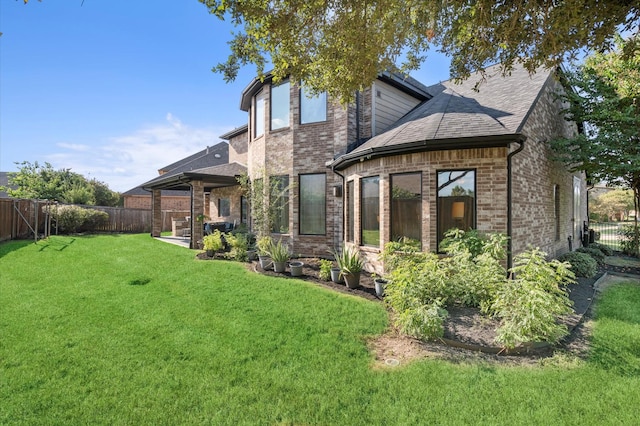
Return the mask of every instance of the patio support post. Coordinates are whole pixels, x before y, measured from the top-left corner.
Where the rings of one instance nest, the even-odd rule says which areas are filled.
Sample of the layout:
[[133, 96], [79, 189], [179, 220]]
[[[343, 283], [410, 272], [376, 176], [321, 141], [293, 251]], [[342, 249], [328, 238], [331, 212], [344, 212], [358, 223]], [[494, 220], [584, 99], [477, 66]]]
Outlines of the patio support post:
[[191, 234], [190, 249], [198, 249], [198, 241], [202, 240], [204, 235], [203, 222], [196, 220], [204, 214], [204, 182], [195, 180], [191, 182], [192, 189], [191, 192]]
[[152, 226], [151, 237], [160, 237], [162, 229], [162, 221], [161, 198], [161, 189], [153, 189], [152, 192]]

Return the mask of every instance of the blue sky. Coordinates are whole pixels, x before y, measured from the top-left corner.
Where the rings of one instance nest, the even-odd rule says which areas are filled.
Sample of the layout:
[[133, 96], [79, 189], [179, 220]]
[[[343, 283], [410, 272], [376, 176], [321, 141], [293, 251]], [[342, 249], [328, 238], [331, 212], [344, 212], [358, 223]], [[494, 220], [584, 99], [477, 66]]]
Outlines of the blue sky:
[[[26, 5], [20, 0], [0, 0], [0, 112], [0, 171], [17, 171], [16, 161], [49, 162], [56, 169], [64, 168], [107, 183], [111, 189], [123, 192], [157, 176], [158, 169], [219, 142], [219, 135], [246, 123], [247, 115], [239, 109], [240, 94], [255, 75], [255, 67], [245, 67], [234, 83], [225, 83], [221, 75], [211, 72], [211, 68], [228, 57], [228, 42], [233, 27], [209, 14], [206, 8], [196, 0], [139, 2], [92, 0], [55, 0], [31, 1]], [[431, 51], [423, 68], [412, 75], [427, 85], [449, 78], [449, 61], [441, 55]]]

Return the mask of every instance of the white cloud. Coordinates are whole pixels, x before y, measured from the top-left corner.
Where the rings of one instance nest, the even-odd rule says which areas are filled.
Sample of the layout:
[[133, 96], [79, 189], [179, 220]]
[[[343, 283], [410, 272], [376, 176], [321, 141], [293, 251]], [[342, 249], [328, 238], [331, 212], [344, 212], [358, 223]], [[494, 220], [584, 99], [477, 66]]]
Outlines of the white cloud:
[[185, 124], [179, 119], [168, 113], [164, 122], [143, 127], [131, 134], [113, 137], [93, 145], [81, 144], [59, 143], [60, 152], [46, 156], [46, 160], [56, 168], [68, 168], [90, 179], [94, 178], [107, 184], [112, 190], [124, 192], [158, 176], [157, 170], [163, 167], [220, 142], [219, 136], [232, 129], [232, 127], [208, 128], [193, 128]]

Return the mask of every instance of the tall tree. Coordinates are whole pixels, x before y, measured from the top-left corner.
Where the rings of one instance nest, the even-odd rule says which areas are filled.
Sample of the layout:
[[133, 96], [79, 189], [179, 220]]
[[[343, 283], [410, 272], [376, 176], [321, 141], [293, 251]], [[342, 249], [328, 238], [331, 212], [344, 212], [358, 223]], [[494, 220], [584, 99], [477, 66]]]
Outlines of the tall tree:
[[75, 204], [114, 206], [118, 204], [120, 197], [118, 193], [110, 190], [107, 185], [94, 179], [90, 182], [83, 176], [68, 169], [55, 170], [50, 163], [46, 162], [41, 166], [37, 161], [33, 163], [26, 161], [16, 164], [20, 166], [19, 172], [9, 172], [8, 177], [9, 187], [5, 188], [9, 196], [17, 198], [46, 199]]
[[[584, 170], [594, 182], [601, 181], [621, 184], [633, 191], [634, 208], [637, 212], [640, 200], [640, 44], [636, 35], [635, 39], [625, 41], [618, 37], [616, 49], [603, 53], [597, 53], [589, 57], [575, 71], [566, 73], [566, 92], [563, 96], [568, 105], [566, 112], [567, 118], [576, 122], [585, 124], [584, 132], [573, 138], [552, 141], [552, 146], [559, 158], [573, 170]], [[635, 236], [639, 239], [638, 224], [636, 215], [635, 222]]]
[[277, 80], [289, 75], [295, 81], [302, 81], [314, 91], [324, 91], [344, 101], [352, 97], [355, 90], [369, 86], [381, 71], [396, 70], [406, 72], [417, 69], [426, 58], [426, 52], [434, 46], [452, 58], [451, 73], [454, 78], [464, 78], [490, 64], [500, 62], [506, 74], [519, 61], [531, 72], [541, 65], [558, 65], [567, 54], [574, 54], [581, 49], [599, 50], [609, 47], [616, 30], [637, 30], [640, 19], [640, 5], [635, 0], [546, 0], [532, 1], [458, 0], [440, 1], [406, 0], [199, 0], [218, 18], [231, 20], [240, 29], [230, 42], [231, 53], [227, 61], [214, 67], [228, 80], [234, 80], [241, 66], [254, 63], [262, 76], [267, 64], [273, 66], [272, 76]]

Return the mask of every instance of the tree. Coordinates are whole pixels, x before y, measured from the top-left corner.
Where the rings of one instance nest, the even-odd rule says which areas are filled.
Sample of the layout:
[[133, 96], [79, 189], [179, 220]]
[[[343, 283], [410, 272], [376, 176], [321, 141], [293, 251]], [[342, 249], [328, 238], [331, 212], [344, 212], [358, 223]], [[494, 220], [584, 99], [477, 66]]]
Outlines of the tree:
[[415, 71], [426, 58], [426, 52], [433, 47], [452, 58], [451, 73], [454, 78], [463, 79], [493, 63], [501, 62], [503, 72], [508, 73], [518, 61], [532, 72], [541, 65], [558, 65], [566, 55], [575, 55], [580, 49], [601, 50], [609, 47], [616, 30], [635, 30], [640, 20], [640, 7], [635, 1], [605, 0], [547, 0], [524, 2], [484, 0], [453, 0], [445, 2], [414, 0], [314, 0], [199, 0], [218, 18], [231, 20], [240, 29], [229, 43], [231, 52], [227, 61], [216, 66], [214, 70], [222, 73], [227, 81], [234, 80], [241, 66], [254, 63], [261, 78], [268, 63], [273, 67], [272, 75], [276, 81], [290, 75], [293, 81], [303, 81], [313, 92], [325, 91], [344, 102], [350, 100], [356, 90], [369, 86], [381, 71]]
[[[617, 37], [617, 49], [604, 53], [597, 53], [587, 58], [584, 63], [574, 71], [565, 73], [565, 93], [561, 96], [568, 104], [565, 114], [567, 119], [580, 123], [585, 123], [584, 131], [575, 137], [555, 140], [551, 144], [559, 159], [563, 161], [573, 170], [584, 170], [593, 181], [602, 181], [614, 184], [618, 183], [633, 191], [634, 208], [636, 212], [640, 203], [640, 122], [640, 44], [637, 35], [634, 40], [625, 41]], [[640, 238], [637, 219], [636, 215], [635, 222], [636, 238]]]
[[17, 172], [9, 172], [8, 177], [9, 187], [5, 188], [9, 196], [17, 198], [45, 199], [74, 204], [80, 204], [113, 206], [117, 205], [120, 198], [118, 193], [110, 190], [106, 184], [95, 180], [87, 181], [85, 177], [68, 169], [55, 170], [47, 161], [42, 167], [38, 162], [32, 163], [25, 161], [17, 164], [21, 169]]
[[629, 217], [629, 213], [634, 209], [633, 192], [629, 190], [615, 189], [590, 200], [589, 208], [590, 212], [602, 218], [611, 219], [624, 220]]

